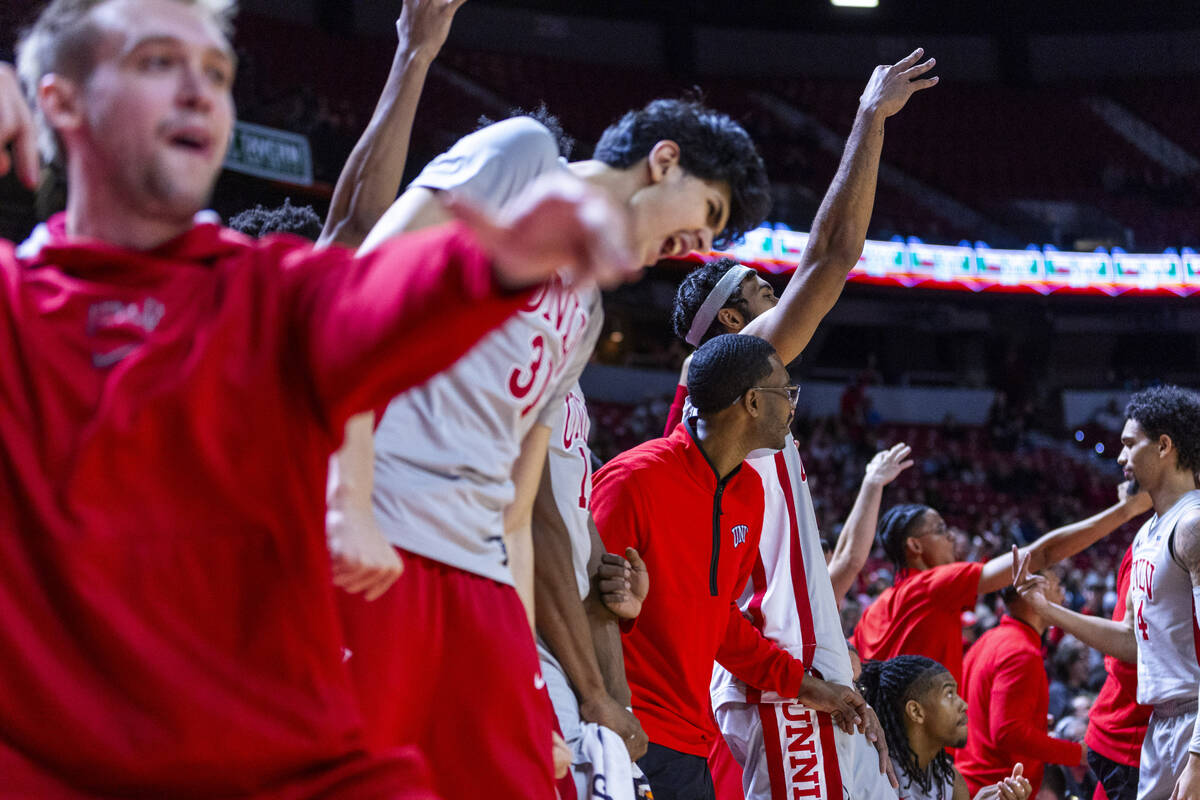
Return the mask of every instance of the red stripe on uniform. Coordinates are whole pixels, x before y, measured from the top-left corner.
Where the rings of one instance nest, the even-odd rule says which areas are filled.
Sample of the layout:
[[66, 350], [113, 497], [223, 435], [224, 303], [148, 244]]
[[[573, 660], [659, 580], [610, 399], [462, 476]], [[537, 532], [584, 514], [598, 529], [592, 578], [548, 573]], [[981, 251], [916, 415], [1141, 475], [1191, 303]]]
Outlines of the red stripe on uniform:
[[824, 765], [826, 793], [828, 797], [841, 797], [843, 784], [836, 747], [834, 724], [829, 713], [817, 712], [817, 718], [820, 731], [822, 755]]
[[[762, 604], [767, 585], [765, 569], [760, 550], [756, 555], [751, 577], [751, 586], [755, 588], [747, 610], [752, 624], [761, 634], [764, 630], [765, 622], [762, 610]], [[746, 686], [746, 702], [752, 704], [760, 702], [762, 693], [760, 689], [750, 686]]]
[[788, 800], [783, 760], [782, 744], [779, 731], [780, 724], [777, 718], [777, 708], [775, 704], [762, 704], [758, 706], [768, 769], [772, 800]]
[[786, 500], [790, 530], [789, 544], [793, 590], [796, 610], [798, 614], [802, 636], [802, 661], [807, 668], [812, 666], [816, 646], [812, 611], [809, 601], [803, 553], [799, 533], [795, 505], [790, 476], [783, 453], [779, 452], [775, 457], [777, 475]]
[[1200, 664], [1200, 627], [1197, 623], [1196, 607], [1195, 602], [1195, 596], [1193, 592], [1191, 600], [1191, 615], [1193, 631], [1193, 638], [1195, 653], [1197, 659], [1197, 663]]

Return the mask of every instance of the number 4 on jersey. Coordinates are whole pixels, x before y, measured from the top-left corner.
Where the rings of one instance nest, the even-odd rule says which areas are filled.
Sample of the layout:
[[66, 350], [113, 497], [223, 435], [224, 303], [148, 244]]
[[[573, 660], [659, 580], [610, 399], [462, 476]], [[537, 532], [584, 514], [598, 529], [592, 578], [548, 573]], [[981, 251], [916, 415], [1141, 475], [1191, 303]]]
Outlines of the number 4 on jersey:
[[1149, 641], [1148, 630], [1148, 625], [1145, 621], [1143, 616], [1144, 598], [1139, 601], [1136, 613], [1136, 627], [1141, 632], [1142, 640]]

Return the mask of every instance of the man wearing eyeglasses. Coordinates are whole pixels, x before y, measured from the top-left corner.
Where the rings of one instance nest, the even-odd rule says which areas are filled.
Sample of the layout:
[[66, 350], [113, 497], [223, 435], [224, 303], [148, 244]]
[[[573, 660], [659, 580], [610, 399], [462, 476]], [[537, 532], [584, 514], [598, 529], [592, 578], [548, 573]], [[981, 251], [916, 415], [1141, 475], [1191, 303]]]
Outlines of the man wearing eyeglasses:
[[756, 563], [764, 513], [763, 483], [756, 471], [743, 463], [750, 452], [765, 448], [780, 450], [786, 443], [798, 393], [773, 346], [756, 336], [722, 335], [699, 347], [690, 364], [687, 386], [695, 412], [668, 437], [647, 442], [613, 459], [595, 475], [591, 509], [607, 551], [620, 553], [630, 546], [642, 554], [653, 589], [644, 600], [640, 615], [624, 631], [624, 659], [634, 710], [651, 742], [640, 763], [658, 800], [716, 798], [706, 758], [718, 734], [709, 709], [709, 687], [714, 659], [751, 686], [791, 698], [826, 713], [847, 732], [857, 726], [881, 736], [861, 697], [848, 687], [834, 685], [806, 672], [804, 663], [771, 643], [736, 604]]
[[[900, 111], [915, 92], [935, 85], [937, 77], [924, 77], [935, 63], [919, 49], [892, 66], [876, 68], [863, 94], [839, 169], [815, 217], [806, 249], [781, 298], [754, 270], [725, 257], [690, 272], [677, 291], [672, 320], [676, 333], [694, 347], [723, 334], [758, 335], [770, 343], [785, 365], [796, 359], [808, 344], [820, 322], [837, 301], [850, 270], [859, 262], [870, 220], [886, 119]], [[795, 441], [789, 437], [783, 447], [751, 454], [749, 462], [760, 475], [765, 501], [763, 532], [749, 583], [742, 587], [739, 604], [760, 633], [801, 661], [811, 673], [847, 688], [853, 681], [853, 669], [837, 606], [869, 555], [883, 486], [910, 463], [905, 446], [896, 447], [889, 478], [867, 484], [854, 510], [828, 567], [825, 562], [806, 474]], [[833, 800], [849, 797], [894, 798], [896, 783], [883, 735], [870, 739], [840, 730], [820, 709], [805, 708], [787, 694], [770, 692], [718, 664], [712, 675], [711, 703], [723, 737], [711, 754], [716, 773], [731, 784], [739, 782], [729, 756], [741, 768], [741, 789], [748, 800], [763, 800], [784, 795]], [[678, 424], [691, 387], [679, 386], [667, 433]]]

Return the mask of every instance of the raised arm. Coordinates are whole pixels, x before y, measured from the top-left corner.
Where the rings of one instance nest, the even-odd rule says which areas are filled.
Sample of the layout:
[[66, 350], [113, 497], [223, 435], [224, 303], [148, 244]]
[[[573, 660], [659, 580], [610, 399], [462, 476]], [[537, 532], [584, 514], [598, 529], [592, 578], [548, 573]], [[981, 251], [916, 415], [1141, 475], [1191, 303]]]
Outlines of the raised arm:
[[[1105, 510], [1084, 520], [1050, 531], [1028, 546], [1021, 549], [1021, 554], [1030, 556], [1029, 573], [1033, 574], [1074, 555], [1090, 546], [1135, 517], [1150, 510], [1151, 502], [1148, 494], [1144, 492], [1131, 496], [1128, 492], [1129, 483], [1123, 483], [1118, 489], [1119, 501]], [[999, 590], [1009, 584], [1012, 578], [1012, 562], [1006, 554], [992, 559], [984, 565], [979, 585], [979, 595]]]
[[1125, 615], [1121, 622], [1077, 613], [1049, 601], [1044, 595], [1044, 579], [1032, 573], [1029, 567], [1031, 560], [1030, 554], [1020, 555], [1014, 546], [1011, 559], [1011, 581], [1018, 591], [1046, 621], [1073, 635], [1085, 644], [1111, 656], [1130, 663], [1137, 663], [1137, 645], [1133, 623], [1132, 593], [1127, 594]]
[[814, 220], [810, 237], [801, 261], [776, 307], [758, 316], [742, 332], [763, 337], [774, 346], [785, 364], [794, 360], [807, 345], [820, 322], [840, 296], [846, 277], [861, 255], [872, 211], [886, 118], [900, 111], [915, 92], [936, 85], [938, 77], [922, 78], [935, 64], [933, 59], [917, 64], [924, 50], [918, 49], [895, 65], [876, 67], [860, 99], [860, 103], [838, 170]]
[[465, 0], [406, 0], [396, 26], [399, 41], [387, 79], [371, 119], [350, 155], [339, 177], [318, 246], [334, 243], [357, 248], [396, 198], [403, 177], [415, 114], [429, 68], [446, 39], [454, 14]]
[[874, 541], [883, 489], [906, 469], [912, 466], [911, 448], [902, 442], [877, 453], [867, 465], [864, 478], [852, 509], [842, 529], [829, 564], [829, 572], [835, 598], [840, 605], [868, 558]]

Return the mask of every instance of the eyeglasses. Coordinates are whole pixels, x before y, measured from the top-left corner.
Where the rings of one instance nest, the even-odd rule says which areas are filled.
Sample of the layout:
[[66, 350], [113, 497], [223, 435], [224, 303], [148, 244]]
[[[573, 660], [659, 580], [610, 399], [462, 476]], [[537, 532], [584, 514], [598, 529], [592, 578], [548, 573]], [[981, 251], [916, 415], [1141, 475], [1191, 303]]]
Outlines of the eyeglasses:
[[780, 387], [758, 386], [749, 388], [761, 391], [782, 391], [786, 393], [788, 401], [794, 410], [798, 400], [800, 389], [799, 385], [792, 384]]

